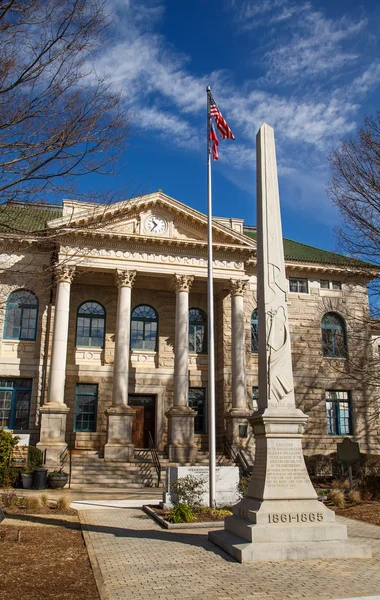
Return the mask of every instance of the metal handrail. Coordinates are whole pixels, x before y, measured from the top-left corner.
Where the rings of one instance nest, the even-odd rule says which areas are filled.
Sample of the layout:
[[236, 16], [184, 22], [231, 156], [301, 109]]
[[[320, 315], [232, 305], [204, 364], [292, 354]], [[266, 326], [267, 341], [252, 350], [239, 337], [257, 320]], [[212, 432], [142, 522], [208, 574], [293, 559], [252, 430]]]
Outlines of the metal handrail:
[[223, 436], [223, 442], [224, 448], [227, 454], [234, 463], [238, 468], [242, 476], [250, 475], [251, 469], [244, 455], [241, 450], [235, 451], [235, 450], [226, 436]]
[[151, 432], [149, 432], [149, 449], [151, 453], [152, 459], [157, 475], [157, 487], [159, 487], [161, 482], [161, 470], [162, 470], [159, 458]]

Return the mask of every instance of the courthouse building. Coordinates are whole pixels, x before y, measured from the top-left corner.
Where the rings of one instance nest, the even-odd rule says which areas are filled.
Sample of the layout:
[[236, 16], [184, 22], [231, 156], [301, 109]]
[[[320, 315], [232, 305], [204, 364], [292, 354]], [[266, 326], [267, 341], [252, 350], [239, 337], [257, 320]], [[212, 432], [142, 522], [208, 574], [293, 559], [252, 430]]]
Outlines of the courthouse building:
[[[1, 259], [0, 426], [31, 434], [31, 440], [46, 452], [47, 464], [58, 464], [66, 448], [101, 456], [106, 461], [133, 461], [136, 449], [146, 448], [151, 438], [159, 451], [166, 451], [172, 461], [197, 461], [197, 453], [208, 449], [207, 245], [207, 216], [160, 192], [105, 207], [68, 200], [60, 206], [7, 203], [0, 210]], [[351, 357], [366, 359], [371, 333], [366, 283], [376, 275], [376, 271], [350, 258], [284, 239], [286, 271], [289, 284], [288, 303], [296, 399], [298, 406], [309, 416], [303, 445], [307, 454], [332, 453], [344, 435], [360, 442], [361, 452], [380, 453], [378, 398], [353, 370]], [[216, 417], [218, 439], [227, 438], [233, 447], [254, 447], [248, 420], [258, 403], [257, 357], [256, 230], [237, 218], [213, 218]]]

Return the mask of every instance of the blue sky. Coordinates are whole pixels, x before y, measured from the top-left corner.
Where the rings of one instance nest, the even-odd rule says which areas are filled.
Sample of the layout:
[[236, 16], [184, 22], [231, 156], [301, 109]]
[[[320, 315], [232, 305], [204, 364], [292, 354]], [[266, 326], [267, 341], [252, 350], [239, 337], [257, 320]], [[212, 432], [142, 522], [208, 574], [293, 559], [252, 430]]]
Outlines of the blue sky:
[[206, 213], [206, 85], [211, 85], [215, 99], [236, 137], [236, 141], [220, 141], [220, 161], [213, 163], [213, 202], [215, 215], [241, 217], [248, 224], [255, 224], [255, 136], [263, 120], [275, 128], [284, 236], [327, 249], [337, 248], [333, 230], [340, 221], [325, 192], [329, 174], [327, 156], [340, 138], [352, 134], [362, 124], [364, 115], [374, 113], [377, 107], [380, 82], [380, 3], [373, 1], [358, 1], [226, 0], [109, 0], [108, 4], [115, 16], [108, 43], [93, 58], [97, 72], [109, 75], [122, 94], [126, 109], [133, 114], [133, 135], [120, 168], [121, 176], [106, 184], [117, 187], [125, 184], [132, 196], [158, 189], [201, 211]]

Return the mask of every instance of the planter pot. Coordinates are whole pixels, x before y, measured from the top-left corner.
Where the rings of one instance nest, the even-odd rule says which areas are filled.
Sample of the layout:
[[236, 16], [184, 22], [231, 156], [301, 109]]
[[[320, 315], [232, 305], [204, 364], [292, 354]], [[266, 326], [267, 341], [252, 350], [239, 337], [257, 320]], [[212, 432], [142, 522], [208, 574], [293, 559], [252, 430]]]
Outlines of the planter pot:
[[47, 485], [47, 470], [43, 468], [39, 469], [35, 469], [33, 473], [33, 487], [34, 489], [41, 490], [46, 489]]
[[68, 478], [65, 474], [61, 476], [49, 476], [49, 479], [48, 479], [50, 487], [53, 489], [62, 489], [66, 485]]
[[33, 474], [21, 474], [23, 489], [32, 489], [33, 478]]

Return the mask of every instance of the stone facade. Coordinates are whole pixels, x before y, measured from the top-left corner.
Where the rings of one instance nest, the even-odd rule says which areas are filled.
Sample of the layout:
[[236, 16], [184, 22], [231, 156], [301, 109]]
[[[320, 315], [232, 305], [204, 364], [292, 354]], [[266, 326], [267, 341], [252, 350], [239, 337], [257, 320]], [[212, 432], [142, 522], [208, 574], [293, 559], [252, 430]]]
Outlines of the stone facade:
[[[43, 449], [54, 443], [60, 453], [67, 446], [80, 451], [103, 450], [105, 445], [123, 447], [122, 436], [129, 436], [135, 417], [127, 396], [154, 397], [154, 415], [151, 430], [158, 450], [173, 449], [173, 457], [179, 460], [194, 459], [197, 449], [207, 450], [207, 415], [202, 433], [193, 433], [196, 414], [183, 399], [189, 388], [204, 388], [207, 397], [208, 374], [207, 353], [186, 352], [179, 330], [188, 331], [187, 310], [195, 307], [207, 314], [207, 223], [203, 215], [160, 192], [105, 208], [64, 201], [63, 212], [47, 223], [48, 241], [41, 242], [42, 235], [31, 231], [22, 238], [3, 233], [3, 253], [0, 264], [1, 302], [0, 327], [3, 332], [7, 300], [13, 290], [28, 289], [38, 297], [38, 316], [35, 340], [0, 339], [0, 376], [7, 380], [21, 378], [32, 379], [28, 430], [34, 442], [38, 441], [41, 422], [46, 438], [38, 442]], [[326, 390], [348, 391], [351, 405], [353, 438], [359, 441], [362, 453], [380, 453], [378, 397], [351, 371], [350, 355], [361, 353], [364, 360], [371, 336], [366, 283], [374, 274], [361, 268], [338, 264], [333, 254], [327, 253], [332, 262], [286, 258], [287, 278], [307, 280], [306, 292], [288, 292], [288, 305], [296, 399], [297, 404], [308, 416], [303, 449], [308, 455], [333, 453], [343, 436], [328, 434], [326, 415]], [[258, 355], [251, 352], [251, 315], [256, 306], [256, 243], [243, 229], [240, 219], [214, 219], [214, 248], [216, 371], [216, 423], [218, 436], [228, 435], [233, 445], [253, 450], [253, 437], [247, 422], [253, 411], [252, 388], [257, 386]], [[76, 346], [77, 310], [86, 301], [98, 302], [105, 310], [105, 333], [103, 347]], [[130, 312], [139, 305], [152, 306], [158, 316], [157, 349], [129, 349], [129, 340]], [[346, 325], [348, 358], [325, 358], [322, 351], [321, 319], [328, 311], [341, 315]], [[93, 431], [75, 431], [75, 400], [78, 383], [97, 385], [96, 425]], [[165, 232], [156, 235], [147, 228], [148, 218], [157, 215], [165, 221]], [[136, 273], [128, 288], [118, 287], [117, 272]], [[321, 280], [341, 283], [341, 289], [321, 288]], [[56, 326], [57, 295], [61, 294], [61, 324]], [[65, 278], [52, 268], [54, 263], [71, 272]], [[177, 281], [192, 278], [191, 286], [179, 288]], [[61, 437], [54, 432], [58, 422], [65, 429]], [[119, 432], [118, 443], [110, 436], [115, 426]], [[117, 363], [125, 366], [115, 368], [115, 349], [119, 342]], [[115, 385], [127, 393], [115, 396]], [[120, 294], [128, 295], [127, 305]], [[68, 314], [68, 324], [64, 324], [64, 314]]]

